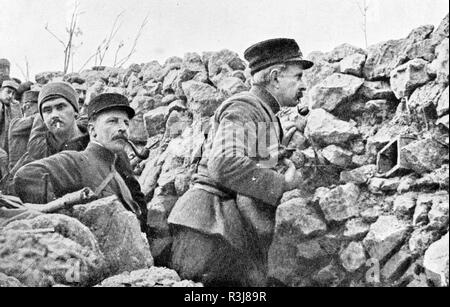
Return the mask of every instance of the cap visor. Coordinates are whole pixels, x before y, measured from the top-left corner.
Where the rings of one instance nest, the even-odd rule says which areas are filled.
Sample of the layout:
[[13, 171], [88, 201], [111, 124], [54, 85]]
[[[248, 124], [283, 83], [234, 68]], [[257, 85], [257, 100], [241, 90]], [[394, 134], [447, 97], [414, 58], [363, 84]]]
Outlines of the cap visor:
[[314, 64], [313, 62], [306, 60], [303, 59], [299, 57], [297, 58], [295, 58], [287, 60], [286, 62], [294, 62], [299, 63], [303, 66], [301, 67], [306, 70], [307, 69], [311, 68]]

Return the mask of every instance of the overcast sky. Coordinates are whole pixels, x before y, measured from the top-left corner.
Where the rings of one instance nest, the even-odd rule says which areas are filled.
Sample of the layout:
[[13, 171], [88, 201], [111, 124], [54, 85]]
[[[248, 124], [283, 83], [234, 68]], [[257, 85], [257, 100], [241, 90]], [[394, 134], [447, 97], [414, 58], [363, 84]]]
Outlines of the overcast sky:
[[[138, 29], [147, 13], [150, 19], [137, 45], [136, 52], [125, 66], [157, 60], [162, 63], [170, 56], [182, 56], [186, 52], [216, 51], [226, 48], [242, 54], [247, 47], [258, 41], [275, 37], [288, 37], [296, 39], [305, 55], [314, 50], [327, 51], [344, 42], [365, 48], [361, 24], [362, 18], [356, 2], [364, 0], [78, 0], [81, 13], [78, 22], [82, 34], [74, 40], [78, 46], [74, 58], [74, 71], [78, 70], [108, 34], [117, 15], [124, 10], [120, 29], [103, 64], [111, 66], [117, 45], [123, 40], [124, 46], [119, 54], [119, 59], [128, 53]], [[46, 24], [58, 36], [66, 40], [64, 29], [70, 20], [75, 0], [0, 0], [1, 13], [0, 22], [0, 58], [8, 58], [11, 63], [11, 75], [24, 79], [18, 66], [25, 68], [25, 56], [28, 60], [31, 78], [34, 82], [34, 74], [44, 71], [62, 70], [64, 57], [62, 45], [44, 29]], [[367, 0], [369, 4], [367, 29], [369, 45], [385, 40], [405, 37], [413, 28], [426, 24], [438, 25], [449, 10], [448, 0]]]

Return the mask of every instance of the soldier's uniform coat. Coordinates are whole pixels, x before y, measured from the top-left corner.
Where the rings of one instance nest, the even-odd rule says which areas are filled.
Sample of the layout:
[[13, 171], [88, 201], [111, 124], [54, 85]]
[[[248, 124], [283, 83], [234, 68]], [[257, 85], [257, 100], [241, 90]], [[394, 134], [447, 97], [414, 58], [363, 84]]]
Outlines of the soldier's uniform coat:
[[[261, 249], [254, 232], [250, 231], [247, 223], [242, 214], [243, 207], [239, 208], [236, 199], [240, 197], [246, 197], [250, 199], [254, 209], [260, 210], [269, 223], [274, 223], [276, 207], [283, 193], [284, 177], [273, 169], [277, 161], [273, 159], [276, 155], [283, 136], [280, 123], [275, 114], [279, 111], [280, 107], [278, 103], [270, 93], [262, 87], [254, 86], [250, 91], [238, 94], [225, 101], [215, 113], [213, 125], [208, 137], [198, 169], [198, 173], [194, 178], [194, 186], [180, 198], [172, 210], [168, 220], [170, 224], [179, 229], [189, 229], [206, 235], [224, 240], [237, 251], [252, 258], [252, 255], [265, 254]], [[240, 127], [246, 127], [245, 133], [235, 132]]]

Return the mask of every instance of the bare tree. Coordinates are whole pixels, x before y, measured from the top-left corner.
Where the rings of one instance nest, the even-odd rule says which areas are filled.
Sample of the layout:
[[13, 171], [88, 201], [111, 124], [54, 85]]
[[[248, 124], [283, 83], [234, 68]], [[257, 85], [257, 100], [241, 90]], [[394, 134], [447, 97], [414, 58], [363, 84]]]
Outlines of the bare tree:
[[365, 42], [365, 46], [367, 50], [368, 44], [367, 25], [367, 13], [369, 9], [370, 6], [368, 1], [366, 0], [356, 0], [356, 3], [360, 11], [362, 17], [362, 21], [361, 26], [364, 36]]
[[[140, 26], [140, 27], [134, 40], [131, 48], [129, 53], [123, 58], [116, 63], [116, 61], [115, 59], [114, 67], [120, 67], [126, 63], [136, 51], [136, 47], [140, 37], [142, 34], [143, 30], [147, 24], [149, 20], [149, 14], [147, 14]], [[119, 50], [121, 48], [120, 46]]]
[[68, 36], [66, 41], [57, 36], [54, 32], [50, 30], [47, 23], [44, 29], [51, 34], [64, 48], [64, 66], [63, 71], [65, 75], [68, 70], [71, 60], [73, 54], [74, 40], [75, 37], [82, 35], [81, 29], [77, 26], [78, 22], [78, 18], [83, 12], [78, 12], [79, 5], [76, 1], [74, 9], [72, 13], [70, 22], [69, 26], [65, 30]]
[[101, 65], [103, 62], [107, 53], [107, 52], [110, 48], [113, 41], [122, 25], [122, 22], [118, 23], [125, 12], [126, 11], [121, 11], [116, 17], [113, 24], [110, 32], [108, 36], [105, 37], [97, 47], [95, 52], [90, 56], [88, 58], [85, 62], [80, 68], [79, 71], [81, 71], [93, 58], [94, 60], [95, 65]]

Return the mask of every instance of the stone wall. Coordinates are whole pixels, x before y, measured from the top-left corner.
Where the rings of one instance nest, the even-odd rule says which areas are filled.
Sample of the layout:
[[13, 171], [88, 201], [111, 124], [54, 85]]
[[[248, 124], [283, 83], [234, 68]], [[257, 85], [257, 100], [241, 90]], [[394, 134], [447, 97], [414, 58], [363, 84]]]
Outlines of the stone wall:
[[[449, 88], [449, 35], [447, 15], [439, 26], [426, 25], [413, 30], [406, 38], [378, 43], [365, 50], [344, 43], [329, 52], [313, 52], [307, 57], [316, 64], [303, 74], [308, 90], [300, 105], [310, 109], [304, 134], [296, 133], [288, 147], [296, 148], [292, 158], [298, 169], [311, 179], [309, 184], [285, 194], [277, 210], [275, 233], [269, 253], [269, 273], [271, 285], [303, 286], [437, 286], [448, 285], [449, 172]], [[209, 119], [221, 102], [232, 95], [250, 89], [250, 78], [245, 63], [235, 52], [224, 50], [218, 52], [188, 53], [182, 58], [171, 57], [162, 65], [155, 61], [143, 64], [133, 64], [128, 69], [95, 67], [80, 74], [63, 76], [57, 73], [43, 73], [35, 78], [41, 85], [51, 80], [83, 78], [88, 86], [88, 100], [102, 92], [118, 92], [128, 96], [137, 114], [131, 125], [131, 137], [139, 146], [157, 144], [151, 151], [149, 159], [136, 163], [136, 173], [148, 202], [148, 218], [153, 238], [150, 242], [151, 255], [157, 265], [167, 265], [171, 241], [167, 218], [177, 199], [188, 190], [195, 167], [196, 148], [202, 143]], [[296, 108], [282, 110], [279, 115], [283, 125], [301, 117]], [[108, 252], [122, 249], [100, 243], [103, 261], [108, 260]], [[121, 215], [120, 211], [107, 215]], [[144, 270], [137, 275], [148, 274]]]

